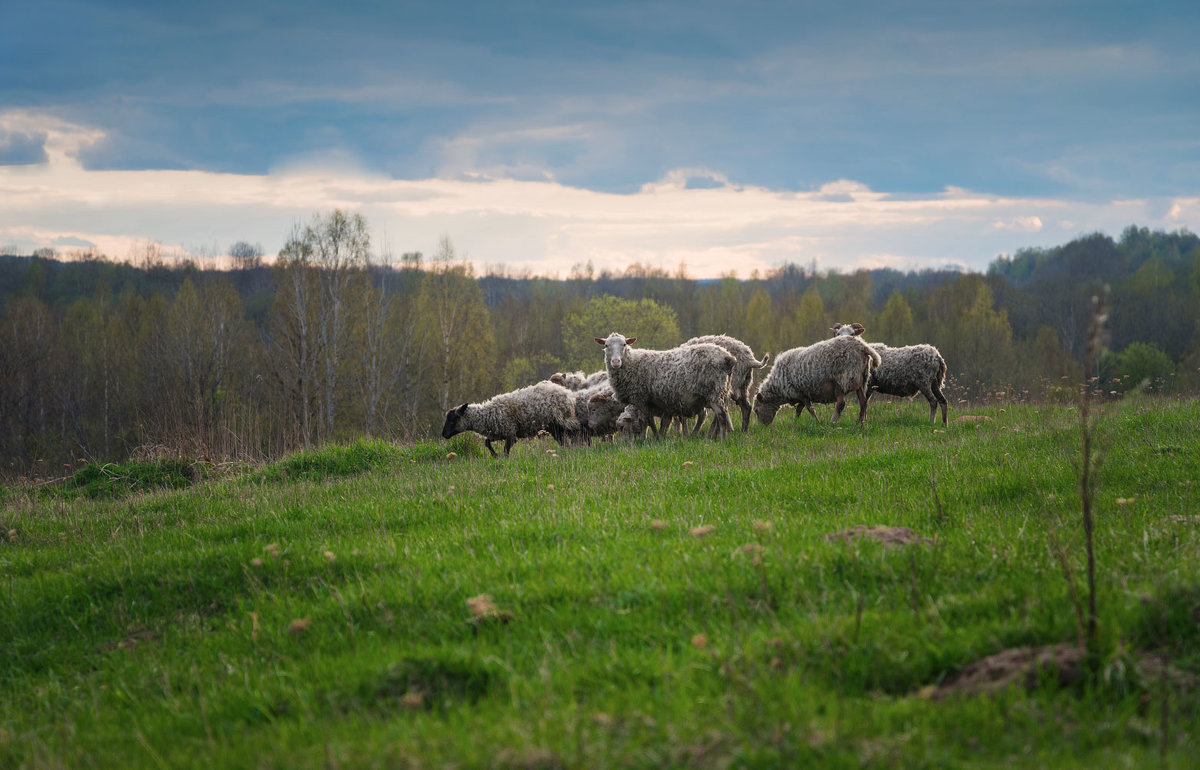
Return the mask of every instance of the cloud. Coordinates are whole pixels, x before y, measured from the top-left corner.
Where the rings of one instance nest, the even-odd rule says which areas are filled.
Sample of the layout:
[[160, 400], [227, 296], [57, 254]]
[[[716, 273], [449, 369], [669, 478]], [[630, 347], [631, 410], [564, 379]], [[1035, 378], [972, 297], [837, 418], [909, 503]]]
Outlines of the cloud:
[[1043, 227], [1043, 222], [1058, 222], [1060, 228], [1118, 233], [1129, 224], [1170, 229], [1200, 226], [1200, 200], [1192, 198], [1085, 201], [993, 195], [953, 187], [934, 194], [889, 194], [852, 179], [836, 179], [805, 192], [731, 183], [723, 173], [703, 167], [679, 167], [627, 194], [588, 190], [545, 178], [475, 177], [403, 179], [365, 172], [353, 157], [336, 156], [290, 165], [261, 175], [185, 170], [88, 170], [77, 160], [78, 150], [102, 138], [103, 133], [49, 116], [0, 112], [0, 129], [45, 133], [46, 162], [32, 165], [0, 166], [0, 241], [30, 247], [91, 243], [111, 257], [122, 258], [153, 240], [171, 250], [213, 253], [209, 245], [245, 240], [262, 243], [268, 252], [278, 250], [294, 223], [337, 207], [364, 213], [379, 240], [385, 236], [396, 251], [432, 251], [441, 236], [449, 235], [477, 266], [498, 265], [542, 275], [565, 275], [573, 265], [591, 260], [598, 269], [621, 270], [634, 262], [673, 270], [682, 262], [695, 277], [716, 277], [734, 268], [742, 275], [791, 262], [847, 269], [888, 266], [906, 269], [952, 265], [982, 270], [995, 256], [1029, 246], [1061, 244], [1064, 230]]
[[1005, 220], [996, 220], [993, 224], [993, 228], [1019, 232], [1037, 232], [1041, 231], [1043, 227], [1043, 223], [1040, 217], [1036, 216], [1020, 216]]

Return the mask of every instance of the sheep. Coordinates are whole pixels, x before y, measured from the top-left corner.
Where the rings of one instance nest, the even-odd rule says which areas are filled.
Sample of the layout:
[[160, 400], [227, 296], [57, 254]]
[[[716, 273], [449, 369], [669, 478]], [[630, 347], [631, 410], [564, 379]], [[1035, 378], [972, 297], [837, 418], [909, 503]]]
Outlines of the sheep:
[[534, 385], [497, 395], [479, 405], [465, 403], [446, 412], [442, 435], [445, 440], [465, 431], [473, 431], [484, 436], [486, 447], [493, 457], [499, 457], [490, 442], [504, 439], [504, 453], [507, 457], [516, 439], [534, 437], [544, 429], [560, 444], [579, 434], [581, 428], [575, 416], [574, 393], [561, 386], [545, 380]]
[[605, 348], [605, 365], [610, 384], [618, 401], [635, 406], [647, 417], [650, 429], [657, 438], [662, 434], [652, 418], [661, 414], [665, 426], [667, 418], [696, 416], [706, 407], [714, 412], [714, 422], [709, 431], [710, 438], [723, 438], [733, 428], [724, 401], [728, 393], [729, 381], [736, 359], [721, 347], [711, 344], [697, 344], [665, 350], [642, 350], [629, 347], [637, 339], [612, 332], [607, 339], [594, 338], [595, 342]]
[[853, 392], [858, 400], [860, 408], [858, 420], [860, 424], [864, 421], [867, 407], [867, 391], [872, 371], [879, 365], [880, 355], [855, 336], [839, 336], [804, 347], [798, 347], [780, 354], [755, 398], [754, 411], [763, 425], [769, 425], [780, 407], [785, 404], [795, 404], [806, 408], [816, 416], [811, 407], [812, 403], [836, 403], [834, 422], [838, 420], [845, 405], [845, 396]]
[[[867, 399], [877, 391], [886, 395], [909, 398], [919, 392], [926, 398], [930, 408], [930, 422], [935, 423], [938, 409], [940, 404], [943, 425], [947, 424], [947, 400], [942, 391], [947, 371], [946, 363], [935, 346], [925, 344], [897, 347], [890, 347], [883, 343], [871, 343], [871, 347], [881, 356], [882, 364], [873, 372]], [[862, 324], [838, 324], [831, 328], [835, 336], [860, 336], [865, 330]]]
[[627, 405], [615, 421], [620, 437], [627, 440], [644, 439], [649, 422], [635, 406]]
[[606, 371], [602, 370], [586, 375], [581, 371], [568, 373], [558, 372], [550, 376], [549, 381], [575, 391], [590, 389], [606, 381], [608, 376]]
[[[572, 391], [575, 407], [575, 414], [580, 426], [581, 437], [584, 442], [590, 445], [592, 436], [606, 436], [616, 431], [615, 415], [607, 419], [607, 413], [601, 402], [612, 397], [612, 390], [606, 381], [602, 381], [597, 384], [581, 390]], [[592, 406], [592, 398], [596, 399], [597, 407]], [[595, 420], [591, 413], [596, 410]]]
[[609, 435], [619, 430], [618, 420], [626, 406], [617, 400], [611, 388], [607, 386], [590, 395], [587, 405], [587, 421], [589, 430], [595, 435]]
[[[730, 378], [730, 395], [733, 401], [740, 409], [742, 416], [742, 431], [747, 432], [752, 409], [754, 369], [765, 367], [771, 354], [764, 354], [761, 361], [755, 359], [752, 349], [740, 340], [722, 334], [694, 337], [683, 343], [684, 346], [709, 343], [718, 345], [735, 357], [736, 363]], [[698, 430], [702, 417], [694, 430]]]

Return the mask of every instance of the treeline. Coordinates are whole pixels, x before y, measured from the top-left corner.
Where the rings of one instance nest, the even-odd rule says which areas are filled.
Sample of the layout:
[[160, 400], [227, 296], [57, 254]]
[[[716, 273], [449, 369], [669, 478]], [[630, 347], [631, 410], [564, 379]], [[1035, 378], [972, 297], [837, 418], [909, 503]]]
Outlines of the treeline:
[[256, 460], [329, 441], [368, 435], [407, 441], [433, 432], [448, 406], [533, 382], [561, 369], [598, 369], [603, 360], [592, 338], [616, 330], [635, 335], [646, 347], [668, 347], [696, 334], [724, 332], [739, 337], [759, 352], [776, 352], [826, 337], [834, 321], [865, 323], [869, 341], [936, 344], [949, 364], [951, 402], [1069, 397], [1083, 373], [1084, 337], [1094, 292], [1101, 283], [1111, 286], [1110, 351], [1100, 363], [1104, 389], [1119, 393], [1146, 380], [1155, 389], [1196, 392], [1200, 360], [1200, 239], [1188, 232], [1154, 232], [1130, 226], [1117, 241], [1098, 233], [1052, 249], [1025, 250], [996, 260], [986, 273], [869, 271], [842, 274], [786, 265], [765, 275], [704, 281], [637, 265], [619, 274], [578, 265], [566, 279], [474, 273], [447, 237], [432, 256], [409, 252], [396, 259], [373, 250], [363, 217], [335, 210], [295, 229], [274, 266], [263, 266], [255, 253], [240, 270], [199, 270], [195, 264], [117, 263], [91, 252], [63, 262], [46, 256], [0, 258], [0, 469], [6, 475], [58, 476], [81, 461], [114, 460], [140, 455]]

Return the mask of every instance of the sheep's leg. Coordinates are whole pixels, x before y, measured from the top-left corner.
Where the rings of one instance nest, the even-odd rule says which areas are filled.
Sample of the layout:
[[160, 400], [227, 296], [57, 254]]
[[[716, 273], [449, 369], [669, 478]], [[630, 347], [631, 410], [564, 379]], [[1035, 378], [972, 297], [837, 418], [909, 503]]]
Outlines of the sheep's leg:
[[515, 444], [515, 439], [511, 438], [506, 438], [504, 448], [504, 455], [508, 458], [511, 448]]
[[[703, 409], [702, 409], [697, 417], [695, 425], [692, 428], [689, 435], [694, 436], [698, 435], [706, 419], [706, 415]], [[684, 424], [685, 432], [686, 430], [686, 420]]]
[[868, 404], [869, 396], [865, 393], [866, 387], [855, 390], [855, 394], [859, 403], [860, 409], [858, 417], [858, 423], [861, 424], [864, 422]]
[[[659, 428], [656, 424], [655, 418], [646, 405], [637, 405], [637, 407], [643, 414], [647, 415], [647, 423], [654, 438], [657, 439], [661, 437]], [[662, 421], [665, 423], [670, 419], [663, 416]]]
[[845, 394], [839, 390], [836, 394], [836, 400], [835, 413], [831, 421], [837, 423], [845, 406]]
[[921, 386], [919, 389], [921, 393], [926, 399], [930, 408], [929, 422], [933, 425], [936, 421], [936, 417], [938, 402], [934, 396], [930, 387], [926, 386]]
[[947, 401], [938, 384], [934, 384], [932, 387], [932, 391], [936, 398], [940, 406], [943, 424], [947, 425]]
[[[814, 410], [811, 402], [805, 402], [804, 406], [814, 419], [815, 420], [820, 421]], [[797, 413], [798, 418], [801, 412], [798, 408]]]
[[752, 407], [749, 400], [744, 396], [735, 400], [735, 402], [741, 411], [742, 417], [742, 423], [741, 428], [742, 432], [746, 432], [748, 429]]
[[484, 442], [486, 447], [493, 457], [498, 457], [497, 453], [492, 446], [492, 439], [486, 437]]

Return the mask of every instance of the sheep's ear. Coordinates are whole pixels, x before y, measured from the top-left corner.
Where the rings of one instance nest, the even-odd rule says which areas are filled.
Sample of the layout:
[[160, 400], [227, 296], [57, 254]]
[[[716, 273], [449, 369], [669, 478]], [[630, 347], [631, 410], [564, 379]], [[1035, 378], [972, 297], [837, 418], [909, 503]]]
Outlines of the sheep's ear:
[[853, 323], [852, 326], [855, 336], [862, 335], [865, 331], [865, 327], [860, 323]]
[[606, 344], [606, 340], [596, 337], [594, 337], [595, 342], [600, 345], [602, 345], [602, 346]]
[[626, 345], [631, 345], [636, 342], [637, 338], [635, 337], [631, 337], [626, 339]]
[[837, 335], [841, 325], [839, 324], [834, 326], [830, 327], [830, 331], [835, 335]]
[[458, 415], [464, 415], [468, 408], [468, 403], [464, 403], [457, 408], [453, 411]]

